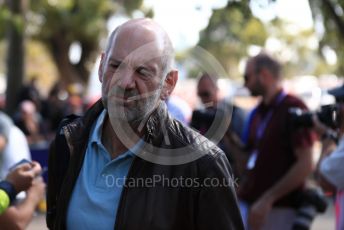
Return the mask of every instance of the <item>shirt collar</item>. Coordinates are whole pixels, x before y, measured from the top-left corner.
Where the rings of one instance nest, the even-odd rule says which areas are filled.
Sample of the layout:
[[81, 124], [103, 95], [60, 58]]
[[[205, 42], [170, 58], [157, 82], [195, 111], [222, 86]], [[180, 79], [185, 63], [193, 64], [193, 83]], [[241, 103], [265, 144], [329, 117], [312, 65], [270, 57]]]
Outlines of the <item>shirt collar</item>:
[[106, 110], [104, 108], [103, 110], [98, 117], [96, 121], [95, 125], [93, 129], [92, 135], [91, 135], [89, 143], [91, 144], [95, 143], [99, 145], [101, 144], [101, 140], [102, 132], [103, 125], [106, 114]]
[[[103, 124], [106, 116], [107, 112], [104, 108], [103, 110], [100, 114], [97, 119], [89, 142], [92, 145], [94, 143], [98, 145], [102, 145], [101, 139], [102, 135]], [[124, 157], [128, 155], [132, 156], [138, 152], [144, 143], [143, 139], [140, 139], [135, 145], [126, 152], [125, 153], [120, 155], [119, 157]]]
[[143, 139], [140, 139], [135, 145], [124, 153], [119, 155], [116, 159], [119, 158], [117, 159], [123, 158], [127, 156], [131, 156], [132, 157], [138, 153], [139, 152], [141, 148], [144, 143]]

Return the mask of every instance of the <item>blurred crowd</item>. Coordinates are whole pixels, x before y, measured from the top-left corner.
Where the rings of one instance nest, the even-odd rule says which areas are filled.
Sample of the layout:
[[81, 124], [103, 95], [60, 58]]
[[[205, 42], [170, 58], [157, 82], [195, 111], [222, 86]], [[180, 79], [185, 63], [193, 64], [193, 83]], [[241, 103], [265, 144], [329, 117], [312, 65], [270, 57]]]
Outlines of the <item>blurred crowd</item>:
[[[1, 204], [1, 208], [5, 209], [7, 205], [11, 205], [6, 211], [2, 210], [3, 213], [0, 218], [0, 226], [4, 229], [25, 229], [31, 221], [36, 210], [45, 211], [45, 191], [46, 193], [45, 182], [41, 176], [42, 174], [46, 179], [48, 151], [49, 145], [55, 134], [61, 119], [69, 114], [75, 114], [82, 115], [86, 106], [83, 99], [81, 88], [77, 85], [72, 85], [64, 88], [60, 83], [56, 83], [51, 89], [46, 99], [43, 97], [37, 85], [37, 80], [34, 76], [29, 83], [24, 85], [18, 94], [16, 105], [16, 111], [12, 117], [10, 117], [0, 110], [0, 180], [7, 179], [1, 182], [0, 191], [4, 191], [9, 193], [9, 201]], [[14, 170], [19, 163], [25, 163], [21, 170]], [[25, 181], [27, 181], [24, 188], [21, 187]], [[0, 109], [4, 111], [4, 103]], [[34, 178], [29, 174], [34, 172]], [[31, 160], [41, 161], [39, 163]], [[39, 169], [32, 169], [37, 166]], [[17, 193], [21, 191], [26, 191], [18, 194]]]
[[62, 118], [70, 114], [82, 115], [87, 106], [83, 97], [83, 90], [81, 86], [77, 84], [72, 84], [66, 87], [62, 86], [62, 84], [58, 82], [51, 88], [46, 98], [43, 97], [40, 92], [37, 85], [37, 79], [33, 78], [29, 83], [23, 86], [18, 95], [18, 98], [16, 104], [17, 109], [13, 117], [13, 120], [15, 124], [25, 135], [31, 148], [42, 148], [47, 146], [54, 136], [60, 122]]

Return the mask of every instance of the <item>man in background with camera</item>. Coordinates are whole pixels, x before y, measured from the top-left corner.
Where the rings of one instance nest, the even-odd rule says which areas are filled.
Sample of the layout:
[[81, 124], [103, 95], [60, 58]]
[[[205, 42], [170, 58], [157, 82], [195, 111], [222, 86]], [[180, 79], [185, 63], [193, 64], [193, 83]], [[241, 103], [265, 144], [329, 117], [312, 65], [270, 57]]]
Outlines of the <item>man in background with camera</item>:
[[[219, 120], [223, 119], [225, 115], [230, 121], [228, 129], [226, 132], [227, 135], [233, 134], [241, 137], [243, 129], [246, 115], [244, 110], [232, 103], [226, 100], [219, 99], [219, 89], [217, 85], [217, 76], [206, 73], [203, 73], [198, 81], [197, 88], [197, 94], [203, 104], [203, 108], [194, 110], [192, 116], [190, 126], [196, 129], [203, 135], [212, 140], [217, 135], [213, 132], [219, 132], [219, 128], [222, 124]], [[237, 179], [240, 175], [241, 170], [237, 166], [236, 161], [230, 151], [230, 148], [224, 140], [225, 139], [221, 139], [217, 145], [224, 151], [233, 169], [234, 175]]]
[[344, 229], [344, 158], [344, 140], [343, 136], [344, 132], [344, 85], [328, 92], [336, 98], [335, 110], [336, 118], [334, 122], [335, 126], [330, 127], [326, 121], [322, 121], [318, 116], [313, 116], [313, 122], [315, 130], [321, 138], [322, 146], [322, 151], [321, 158], [318, 165], [319, 183], [324, 190], [336, 193], [336, 229], [339, 230]]
[[243, 137], [243, 144], [231, 139], [235, 154], [246, 154], [246, 168], [238, 190], [238, 194], [243, 218], [248, 228], [253, 230], [262, 229], [292, 229], [297, 214], [297, 210], [305, 181], [313, 169], [312, 158], [313, 132], [306, 128], [294, 128], [290, 114], [288, 109], [297, 107], [303, 110], [308, 110], [301, 100], [284, 92], [281, 86], [281, 65], [274, 59], [267, 54], [261, 53], [248, 60], [245, 71], [245, 85], [250, 91], [253, 96], [261, 96], [261, 101], [250, 114]]

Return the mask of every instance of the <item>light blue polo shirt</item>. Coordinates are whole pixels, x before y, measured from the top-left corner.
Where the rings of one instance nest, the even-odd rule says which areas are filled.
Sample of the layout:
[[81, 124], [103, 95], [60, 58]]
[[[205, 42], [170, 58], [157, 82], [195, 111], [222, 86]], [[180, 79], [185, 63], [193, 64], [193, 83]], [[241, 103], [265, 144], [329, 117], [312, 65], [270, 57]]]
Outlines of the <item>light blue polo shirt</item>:
[[82, 168], [73, 191], [69, 205], [67, 216], [67, 229], [71, 230], [74, 229], [109, 229], [113, 230], [116, 218], [117, 210], [120, 200], [121, 194], [125, 180], [134, 157], [134, 152], [137, 151], [142, 142], [139, 142], [131, 149], [112, 160], [109, 154], [101, 142], [101, 138], [103, 122], [106, 114], [105, 109], [100, 115], [92, 128]]

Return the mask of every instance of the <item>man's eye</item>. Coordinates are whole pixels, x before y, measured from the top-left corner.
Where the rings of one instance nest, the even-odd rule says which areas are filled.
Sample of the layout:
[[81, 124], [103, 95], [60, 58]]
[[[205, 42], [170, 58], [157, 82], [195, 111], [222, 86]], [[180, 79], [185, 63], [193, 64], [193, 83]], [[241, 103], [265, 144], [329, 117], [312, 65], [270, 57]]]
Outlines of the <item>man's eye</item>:
[[140, 67], [136, 69], [136, 72], [143, 76], [148, 77], [150, 73], [149, 72], [146, 68]]
[[113, 68], [118, 68], [120, 66], [117, 64], [113, 64], [113, 63], [109, 65]]
[[111, 62], [109, 63], [110, 67], [115, 69], [119, 68], [120, 64], [120, 63], [115, 62]]

